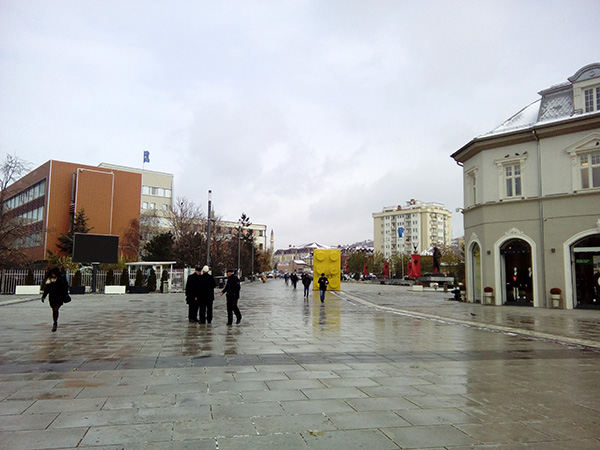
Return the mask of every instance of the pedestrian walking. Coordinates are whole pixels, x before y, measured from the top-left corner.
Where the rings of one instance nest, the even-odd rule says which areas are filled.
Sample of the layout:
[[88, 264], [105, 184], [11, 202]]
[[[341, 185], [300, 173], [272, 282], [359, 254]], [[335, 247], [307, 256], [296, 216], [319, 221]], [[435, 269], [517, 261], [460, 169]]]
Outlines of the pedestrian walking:
[[228, 318], [227, 325], [232, 325], [233, 321], [233, 316], [235, 313], [236, 319], [236, 324], [241, 323], [242, 315], [238, 307], [238, 303], [240, 295], [240, 280], [231, 269], [227, 271], [227, 281], [225, 286], [220, 295], [226, 294], [227, 310], [227, 314]]
[[325, 294], [327, 287], [329, 283], [328, 279], [323, 272], [318, 280], [318, 282], [320, 293], [320, 299], [322, 303], [324, 302]]
[[309, 290], [312, 279], [308, 273], [303, 273], [301, 277], [301, 281], [304, 287], [304, 297], [307, 298], [309, 297]]
[[297, 287], [297, 284], [299, 279], [296, 273], [297, 272], [293, 272], [290, 277], [290, 279], [294, 289], [298, 288]]
[[198, 322], [199, 300], [200, 282], [200, 278], [202, 271], [201, 267], [196, 267], [194, 273], [188, 276], [186, 284], [185, 292], [186, 296], [186, 302], [188, 305], [188, 319], [190, 323]]
[[288, 284], [289, 276], [286, 272], [284, 275], [284, 281], [287, 286]]
[[53, 323], [52, 332], [56, 332], [58, 323], [59, 314], [59, 310], [62, 305], [71, 301], [68, 291], [68, 283], [58, 267], [50, 269], [45, 285], [41, 301], [44, 302], [45, 298], [49, 296], [49, 302], [52, 312]]
[[198, 290], [199, 318], [199, 324], [211, 324], [213, 316], [213, 312], [214, 290], [216, 286], [215, 278], [211, 275], [209, 265], [205, 265], [202, 269], [201, 274], [199, 279]]

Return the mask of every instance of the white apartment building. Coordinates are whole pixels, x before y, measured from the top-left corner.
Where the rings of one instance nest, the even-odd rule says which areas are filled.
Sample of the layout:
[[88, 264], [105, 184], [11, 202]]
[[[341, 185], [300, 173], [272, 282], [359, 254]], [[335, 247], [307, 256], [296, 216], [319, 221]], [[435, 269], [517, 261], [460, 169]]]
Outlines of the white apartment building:
[[427, 203], [412, 199], [403, 206], [384, 207], [382, 212], [373, 213], [374, 225], [374, 251], [381, 252], [387, 260], [394, 255], [428, 252], [433, 246], [450, 246], [452, 241], [451, 230], [451, 213], [440, 203]]

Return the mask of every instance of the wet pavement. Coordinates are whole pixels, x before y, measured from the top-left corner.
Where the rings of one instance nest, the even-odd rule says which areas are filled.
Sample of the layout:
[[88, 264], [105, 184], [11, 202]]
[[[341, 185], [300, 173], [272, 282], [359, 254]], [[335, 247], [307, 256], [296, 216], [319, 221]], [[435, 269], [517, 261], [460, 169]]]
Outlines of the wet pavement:
[[328, 293], [323, 305], [316, 291], [308, 300], [278, 279], [243, 285], [240, 308], [244, 317], [240, 325], [226, 326], [225, 298], [216, 298], [213, 325], [188, 324], [183, 294], [113, 295], [85, 294], [62, 308], [57, 333], [51, 333], [51, 309], [40, 301], [26, 302], [14, 296], [0, 299], [0, 416], [0, 449], [15, 449], [341, 449], [600, 449], [600, 312], [483, 306], [450, 301], [448, 292], [415, 293], [405, 287], [343, 283], [341, 292]]

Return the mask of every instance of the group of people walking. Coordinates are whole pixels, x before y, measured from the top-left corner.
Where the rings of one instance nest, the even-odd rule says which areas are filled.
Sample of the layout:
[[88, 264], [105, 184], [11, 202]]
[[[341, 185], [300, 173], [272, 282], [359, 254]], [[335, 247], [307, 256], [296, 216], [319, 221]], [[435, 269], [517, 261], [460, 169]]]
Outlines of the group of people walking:
[[[215, 279], [210, 272], [209, 265], [195, 268], [195, 272], [188, 277], [185, 289], [186, 302], [188, 306], [188, 319], [190, 323], [211, 324], [213, 319], [213, 304], [217, 285]], [[58, 325], [59, 311], [62, 305], [70, 301], [68, 290], [69, 288], [67, 280], [58, 268], [54, 268], [49, 271], [41, 301], [49, 297], [49, 303], [52, 310], [53, 326], [51, 331], [56, 332]], [[236, 319], [236, 325], [242, 321], [242, 315], [238, 306], [241, 287], [239, 279], [232, 269], [226, 270], [227, 276], [226, 284], [219, 295], [226, 295], [227, 309], [227, 325], [232, 325], [234, 314]], [[320, 299], [323, 304], [329, 281], [323, 272], [317, 282], [320, 290]], [[300, 278], [304, 288], [304, 297], [308, 299], [312, 280], [308, 273], [303, 273]], [[299, 278], [295, 272], [289, 277], [295, 289]], [[286, 274], [285, 280], [287, 285], [288, 275]]]
[[[319, 287], [320, 293], [320, 298], [321, 302], [324, 302], [325, 296], [329, 282], [328, 278], [325, 275], [325, 273], [321, 273], [321, 277], [317, 281]], [[304, 287], [304, 298], [308, 298], [310, 291], [310, 286], [312, 282], [311, 276], [307, 273], [302, 273], [301, 277], [300, 279]], [[299, 279], [296, 273], [294, 272], [290, 275], [284, 273], [284, 280], [287, 286], [289, 278], [290, 279], [295, 290], [296, 286]]]
[[[197, 267], [194, 273], [189, 276], [186, 283], [185, 293], [188, 306], [188, 320], [192, 323], [196, 322], [202, 324], [212, 324], [213, 312], [214, 292], [217, 285], [215, 280], [210, 271], [209, 266], [205, 265], [203, 268]], [[233, 270], [227, 270], [227, 281], [220, 295], [226, 294], [227, 308], [227, 325], [232, 325], [233, 321], [234, 314], [238, 325], [243, 318], [238, 305], [241, 287], [239, 278], [235, 274]]]

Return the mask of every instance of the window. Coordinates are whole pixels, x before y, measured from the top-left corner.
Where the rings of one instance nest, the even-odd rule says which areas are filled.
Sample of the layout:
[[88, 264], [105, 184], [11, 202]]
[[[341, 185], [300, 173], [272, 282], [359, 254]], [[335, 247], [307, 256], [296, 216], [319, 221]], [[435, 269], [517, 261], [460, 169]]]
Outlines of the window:
[[511, 165], [505, 166], [505, 180], [506, 192], [505, 190], [506, 197], [514, 197], [521, 196], [522, 192], [521, 187], [521, 169], [520, 164]]
[[142, 204], [142, 209], [146, 210], [147, 208], [148, 210], [148, 202], [144, 201]]
[[587, 89], [584, 91], [585, 111], [586, 113], [596, 111], [600, 109], [600, 87], [593, 88]]
[[467, 202], [468, 206], [477, 204], [477, 170], [471, 170], [467, 175]]
[[600, 187], [600, 151], [587, 154], [582, 154], [580, 158], [581, 184], [583, 189], [595, 188]]

